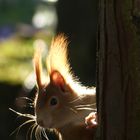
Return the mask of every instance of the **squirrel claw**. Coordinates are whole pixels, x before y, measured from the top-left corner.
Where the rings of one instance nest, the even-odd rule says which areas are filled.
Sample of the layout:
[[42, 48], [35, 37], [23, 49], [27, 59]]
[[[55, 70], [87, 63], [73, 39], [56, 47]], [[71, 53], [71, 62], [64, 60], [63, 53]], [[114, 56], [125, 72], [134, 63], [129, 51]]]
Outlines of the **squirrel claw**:
[[85, 124], [88, 126], [85, 128], [89, 129], [95, 127], [97, 124], [97, 113], [95, 112], [93, 112], [89, 114], [85, 119]]

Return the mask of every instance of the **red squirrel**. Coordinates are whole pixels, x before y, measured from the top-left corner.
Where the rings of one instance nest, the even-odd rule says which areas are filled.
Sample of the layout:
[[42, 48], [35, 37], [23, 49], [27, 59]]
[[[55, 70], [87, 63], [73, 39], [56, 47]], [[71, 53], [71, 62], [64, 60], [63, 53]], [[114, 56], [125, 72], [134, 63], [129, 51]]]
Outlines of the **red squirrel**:
[[61, 134], [60, 139], [65, 140], [93, 140], [94, 133], [93, 128], [96, 124], [96, 91], [95, 87], [89, 88], [82, 86], [80, 82], [75, 78], [71, 70], [70, 65], [67, 58], [67, 48], [68, 44], [65, 35], [57, 35], [52, 41], [49, 52], [46, 59], [47, 71], [46, 79], [47, 80], [43, 81], [42, 70], [41, 58], [41, 54], [39, 50], [36, 51], [34, 57], [34, 64], [38, 89], [38, 92], [35, 99], [35, 116], [37, 124], [41, 127], [46, 128], [44, 129], [50, 128], [54, 128]]

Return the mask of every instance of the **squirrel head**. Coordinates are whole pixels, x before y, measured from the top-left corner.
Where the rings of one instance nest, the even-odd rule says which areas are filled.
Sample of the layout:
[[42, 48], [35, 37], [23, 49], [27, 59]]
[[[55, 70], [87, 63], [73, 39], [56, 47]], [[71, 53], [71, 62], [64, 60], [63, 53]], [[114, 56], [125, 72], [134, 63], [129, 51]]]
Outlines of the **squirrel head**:
[[68, 62], [67, 55], [67, 43], [66, 39], [67, 38], [62, 35], [60, 35], [55, 38], [52, 41], [49, 52], [46, 59], [47, 69], [47, 74], [48, 72], [47, 79], [49, 79], [45, 82], [44, 83], [42, 79], [44, 79], [42, 75], [42, 71], [41, 54], [40, 50], [35, 51], [34, 60], [36, 78], [38, 89], [38, 93], [35, 100], [35, 112], [38, 124], [46, 128], [51, 127], [58, 128], [71, 121], [75, 118], [75, 114], [71, 111], [70, 111], [72, 107], [70, 102], [76, 98], [77, 96], [73, 91], [70, 86], [69, 81], [72, 81], [72, 75], [70, 71], [70, 66]]

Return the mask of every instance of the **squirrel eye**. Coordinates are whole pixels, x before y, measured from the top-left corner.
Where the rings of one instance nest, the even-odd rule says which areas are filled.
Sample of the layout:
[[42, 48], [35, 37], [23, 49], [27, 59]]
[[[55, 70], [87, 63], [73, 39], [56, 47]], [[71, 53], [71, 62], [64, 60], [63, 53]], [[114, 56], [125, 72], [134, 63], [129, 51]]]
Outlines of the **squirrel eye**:
[[56, 97], [52, 97], [50, 100], [50, 105], [52, 106], [56, 106], [58, 103], [58, 98]]

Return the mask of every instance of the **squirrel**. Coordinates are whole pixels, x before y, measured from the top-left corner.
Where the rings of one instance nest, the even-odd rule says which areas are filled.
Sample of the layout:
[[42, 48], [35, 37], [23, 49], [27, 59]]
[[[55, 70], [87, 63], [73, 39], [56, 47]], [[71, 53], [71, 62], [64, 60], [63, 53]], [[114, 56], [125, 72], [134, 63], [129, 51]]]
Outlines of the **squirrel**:
[[89, 88], [82, 85], [77, 78], [76, 79], [73, 73], [72, 73], [70, 65], [68, 61], [67, 47], [68, 45], [67, 39], [64, 35], [60, 34], [55, 37], [52, 41], [46, 60], [47, 72], [46, 79], [45, 81], [42, 73], [41, 52], [39, 49], [36, 50], [34, 56], [34, 66], [38, 91], [34, 102], [35, 106], [35, 111], [36, 121], [39, 126], [48, 129], [54, 128], [58, 131], [60, 135], [60, 139], [65, 140], [93, 140], [95, 126], [97, 125], [96, 117], [96, 88], [94, 87]]

